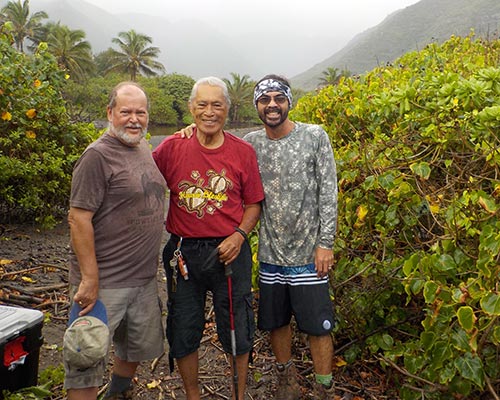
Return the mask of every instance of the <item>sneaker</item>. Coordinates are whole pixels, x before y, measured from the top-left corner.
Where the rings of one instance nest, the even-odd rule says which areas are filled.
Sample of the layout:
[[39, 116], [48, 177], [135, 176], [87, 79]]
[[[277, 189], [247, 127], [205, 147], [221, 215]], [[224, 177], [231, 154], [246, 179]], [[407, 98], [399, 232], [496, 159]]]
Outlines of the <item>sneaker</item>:
[[105, 400], [133, 400], [133, 392], [132, 388], [127, 390], [123, 392], [117, 393], [111, 394], [113, 395], [108, 394], [102, 399]]
[[312, 399], [317, 400], [334, 400], [334, 391], [335, 393], [333, 382], [332, 383], [330, 387], [326, 387], [325, 385], [315, 382], [313, 385]]
[[275, 395], [275, 400], [299, 400], [301, 396], [301, 392], [300, 387], [297, 381], [297, 372], [295, 367], [292, 363], [281, 370], [277, 366], [276, 371], [278, 379], [278, 386]]

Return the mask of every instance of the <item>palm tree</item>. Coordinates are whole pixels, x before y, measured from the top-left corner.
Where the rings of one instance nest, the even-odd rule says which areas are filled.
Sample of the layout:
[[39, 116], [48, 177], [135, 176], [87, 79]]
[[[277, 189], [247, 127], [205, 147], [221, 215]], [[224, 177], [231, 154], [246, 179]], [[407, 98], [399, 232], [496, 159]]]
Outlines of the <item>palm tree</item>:
[[333, 67], [329, 67], [321, 73], [323, 75], [320, 79], [320, 85], [323, 86], [335, 85], [338, 81], [340, 78], [340, 76], [338, 68]]
[[346, 69], [342, 70], [339, 74], [339, 69], [334, 67], [329, 67], [321, 73], [323, 75], [320, 79], [320, 85], [321, 87], [325, 86], [334, 85], [338, 84], [339, 80], [343, 77], [348, 77], [352, 74]]
[[30, 15], [29, 4], [29, 0], [24, 0], [22, 4], [20, 0], [16, 1], [18, 2], [10, 1], [1, 11], [2, 16], [1, 18], [4, 23], [8, 21], [12, 23], [14, 40], [17, 50], [24, 53], [24, 42], [26, 38], [37, 44], [37, 36], [42, 28], [41, 20], [48, 17], [47, 13], [43, 11], [36, 12]]
[[58, 22], [57, 24], [52, 23], [47, 25], [47, 40], [49, 52], [55, 56], [60, 67], [68, 71], [68, 73], [78, 81], [81, 81], [93, 71], [95, 66], [93, 60], [90, 43], [85, 40], [86, 33], [82, 30], [71, 30], [66, 25], [62, 25]]
[[106, 52], [107, 56], [107, 65], [105, 69], [105, 73], [112, 72], [117, 72], [130, 74], [130, 79], [135, 82], [138, 74], [142, 74], [149, 76], [154, 76], [159, 73], [155, 71], [164, 72], [165, 68], [161, 63], [155, 60], [161, 51], [158, 47], [148, 47], [152, 42], [152, 38], [143, 34], [137, 33], [133, 30], [126, 32], [120, 32], [117, 38], [113, 38], [112, 42], [118, 45], [121, 50], [110, 49]]
[[243, 107], [245, 106], [251, 105], [253, 96], [253, 83], [249, 81], [250, 77], [247, 75], [241, 76], [235, 73], [231, 73], [232, 81], [225, 79], [224, 80], [228, 88], [229, 95], [231, 100], [231, 106], [229, 114], [229, 118], [231, 122], [237, 124], [241, 122], [241, 112]]

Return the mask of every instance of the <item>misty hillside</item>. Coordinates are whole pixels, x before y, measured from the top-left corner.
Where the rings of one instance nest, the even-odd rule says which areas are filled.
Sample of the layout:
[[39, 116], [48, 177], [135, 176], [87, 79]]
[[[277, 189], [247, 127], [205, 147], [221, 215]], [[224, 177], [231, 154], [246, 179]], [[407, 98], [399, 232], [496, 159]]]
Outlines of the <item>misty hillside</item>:
[[[153, 40], [152, 45], [161, 48], [159, 60], [166, 68], [167, 74], [176, 72], [197, 78], [208, 75], [214, 75], [224, 77], [230, 77], [230, 72], [253, 70], [257, 76], [262, 73], [242, 51], [236, 49], [238, 44], [231, 41], [231, 37], [220, 34], [199, 21], [182, 21], [173, 23], [162, 17], [143, 14], [112, 14], [83, 0], [30, 0], [30, 7], [32, 12], [42, 10], [48, 13], [50, 21], [59, 21], [73, 29], [81, 29], [85, 31], [87, 40], [91, 43], [93, 51], [96, 55], [112, 46], [111, 39], [117, 37], [119, 32], [133, 29], [137, 32], [150, 36]], [[0, 5], [8, 2], [3, 0]]]
[[[152, 45], [161, 48], [159, 60], [166, 68], [167, 73], [179, 73], [191, 76], [196, 79], [203, 76], [212, 75], [229, 78], [231, 73], [246, 74], [256, 80], [268, 72], [286, 73], [279, 69], [284, 63], [294, 71], [290, 76], [301, 72], [322, 59], [318, 54], [329, 55], [325, 50], [331, 46], [331, 40], [325, 37], [312, 36], [299, 31], [290, 33], [288, 39], [294, 46], [295, 52], [290, 52], [289, 46], [261, 46], [268, 41], [268, 30], [259, 30], [252, 33], [240, 31], [224, 31], [217, 28], [217, 21], [207, 21], [180, 19], [176, 14], [167, 17], [147, 15], [148, 10], [145, 6], [142, 14], [110, 13], [83, 0], [30, 0], [30, 8], [31, 12], [44, 10], [49, 16], [49, 21], [59, 21], [73, 29], [81, 29], [85, 31], [87, 40], [91, 43], [95, 55], [112, 46], [111, 39], [118, 36], [119, 32], [133, 29], [140, 33], [150, 36], [153, 40]], [[9, 1], [0, 0], [0, 8]]]
[[329, 67], [335, 67], [340, 71], [346, 69], [355, 74], [364, 73], [379, 65], [383, 65], [394, 60], [407, 52], [422, 49], [427, 44], [434, 41], [443, 42], [453, 35], [462, 36], [468, 35], [472, 28], [478, 37], [497, 37], [500, 29], [500, 0], [422, 0], [418, 3], [395, 12], [389, 16], [380, 24], [358, 35], [342, 49], [329, 58], [306, 71], [292, 78], [293, 85], [309, 90], [316, 88], [323, 72]]
[[[377, 66], [390, 62], [407, 52], [421, 49], [431, 41], [446, 41], [452, 35], [468, 35], [473, 28], [477, 36], [495, 37], [500, 27], [500, 0], [424, 0], [393, 13], [378, 25], [356, 36], [341, 50], [315, 65], [321, 54], [328, 54], [327, 48], [335, 48], [335, 44], [328, 38], [310, 37], [300, 31], [288, 33], [287, 40], [293, 44], [295, 49], [292, 53], [287, 46], [265, 46], [267, 30], [259, 30], [251, 34], [247, 32], [222, 32], [203, 21], [170, 19], [143, 14], [112, 14], [83, 0], [30, 0], [30, 8], [32, 12], [43, 10], [48, 13], [50, 21], [59, 21], [73, 29], [83, 29], [95, 55], [112, 46], [111, 39], [118, 36], [119, 32], [132, 29], [152, 37], [154, 45], [161, 49], [159, 60], [166, 68], [166, 73], [178, 73], [188, 75], [196, 79], [209, 74], [229, 79], [231, 72], [257, 79], [267, 73], [287, 74], [279, 69], [284, 65], [291, 66], [298, 72], [289, 75], [294, 86], [309, 90], [316, 89], [323, 72], [329, 67], [336, 67], [340, 71], [346, 69], [355, 74], [366, 72]], [[0, 0], [0, 8], [7, 4], [7, 0]]]

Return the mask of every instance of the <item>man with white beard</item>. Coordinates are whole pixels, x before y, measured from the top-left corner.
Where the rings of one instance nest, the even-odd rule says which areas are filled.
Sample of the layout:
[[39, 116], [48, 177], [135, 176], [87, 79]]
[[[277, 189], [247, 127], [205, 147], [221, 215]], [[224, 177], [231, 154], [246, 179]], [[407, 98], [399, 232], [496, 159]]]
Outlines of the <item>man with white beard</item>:
[[[109, 126], [106, 132], [86, 149], [76, 164], [73, 173], [68, 221], [70, 228], [72, 256], [71, 254], [69, 280], [72, 297], [73, 321], [75, 315], [97, 322], [91, 318], [104, 305], [108, 319], [100, 318], [107, 325], [114, 347], [113, 375], [105, 399], [132, 399], [132, 379], [140, 362], [160, 356], [164, 349], [164, 333], [156, 279], [164, 220], [164, 207], [166, 183], [153, 160], [148, 143], [144, 139], [148, 123], [148, 99], [143, 89], [134, 82], [122, 82], [113, 89], [107, 109]], [[73, 322], [64, 337], [65, 386], [69, 400], [96, 399], [99, 386], [102, 385], [108, 357], [99, 357], [94, 354], [107, 354], [107, 348], [93, 349], [92, 355], [82, 360], [78, 343], [90, 331], [88, 327], [80, 328]], [[96, 341], [89, 340], [95, 346]]]

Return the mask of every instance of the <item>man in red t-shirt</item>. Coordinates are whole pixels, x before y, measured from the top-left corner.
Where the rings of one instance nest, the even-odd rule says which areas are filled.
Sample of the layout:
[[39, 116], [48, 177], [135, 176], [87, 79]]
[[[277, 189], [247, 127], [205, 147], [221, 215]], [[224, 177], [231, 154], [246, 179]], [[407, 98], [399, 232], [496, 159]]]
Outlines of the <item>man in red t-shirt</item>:
[[209, 77], [198, 80], [193, 88], [189, 102], [189, 106], [197, 127], [191, 139], [186, 140], [177, 135], [166, 138], [153, 153], [153, 158], [167, 182], [170, 192], [169, 206], [166, 227], [171, 236], [163, 252], [164, 265], [167, 273], [168, 294], [167, 338], [170, 345], [170, 356], [176, 359], [186, 392], [188, 400], [200, 400], [198, 384], [198, 351], [205, 323], [205, 302], [207, 291], [212, 291], [219, 339], [225, 351], [231, 355], [230, 321], [228, 291], [225, 268], [231, 267], [234, 319], [236, 328], [236, 363], [238, 375], [238, 399], [243, 400], [248, 370], [248, 357], [253, 344], [254, 322], [251, 298], [251, 251], [246, 235], [255, 227], [260, 215], [260, 203], [264, 197], [255, 151], [251, 145], [223, 130], [230, 105], [230, 101], [226, 85], [219, 78]]

